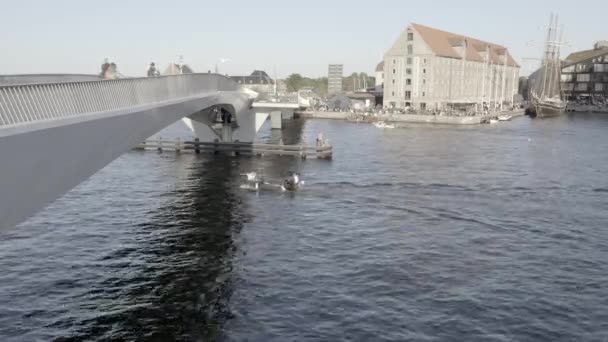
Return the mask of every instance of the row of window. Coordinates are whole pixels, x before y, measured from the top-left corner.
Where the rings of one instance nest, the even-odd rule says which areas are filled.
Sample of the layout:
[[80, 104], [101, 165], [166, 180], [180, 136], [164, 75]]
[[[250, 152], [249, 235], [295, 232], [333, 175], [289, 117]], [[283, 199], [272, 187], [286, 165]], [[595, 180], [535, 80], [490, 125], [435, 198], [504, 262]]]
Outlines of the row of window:
[[578, 64], [572, 65], [561, 70], [565, 73], [584, 72], [608, 72], [608, 64], [602, 64], [596, 63], [592, 65], [591, 64], [587, 65], [588, 64]]
[[[409, 78], [407, 79], [406, 80], [406, 85], [410, 85], [412, 84], [412, 80]], [[422, 84], [426, 84], [426, 79], [422, 79]], [[395, 84], [395, 79], [393, 79], [392, 82], [392, 84]]]
[[[410, 68], [406, 68], [406, 75], [411, 75], [412, 73], [412, 69]], [[422, 68], [422, 73], [425, 74], [426, 74], [426, 68], [424, 68], [423, 70]], [[396, 69], [393, 69], [392, 72], [394, 74], [396, 74]]]
[[[406, 60], [406, 64], [408, 65], [412, 65], [412, 58], [408, 57]], [[423, 58], [423, 64], [426, 64], [427, 63], [427, 59], [425, 58]], [[397, 60], [393, 59], [393, 65], [396, 65], [396, 61]]]
[[589, 82], [590, 80], [590, 74], [562, 74], [561, 77], [561, 81], [564, 82], [570, 82], [574, 81], [585, 82]]
[[[409, 91], [405, 91], [404, 96], [406, 100], [412, 99], [411, 98], [411, 91], [407, 90]], [[426, 93], [424, 92], [421, 93], [422, 97], [425, 97]], [[393, 96], [395, 96], [395, 92], [394, 91], [390, 94]]]
[[[589, 91], [589, 83], [566, 83], [562, 85], [562, 89], [566, 91]], [[596, 83], [594, 86], [594, 91], [599, 92], [606, 90], [604, 89], [608, 90], [603, 83]]]

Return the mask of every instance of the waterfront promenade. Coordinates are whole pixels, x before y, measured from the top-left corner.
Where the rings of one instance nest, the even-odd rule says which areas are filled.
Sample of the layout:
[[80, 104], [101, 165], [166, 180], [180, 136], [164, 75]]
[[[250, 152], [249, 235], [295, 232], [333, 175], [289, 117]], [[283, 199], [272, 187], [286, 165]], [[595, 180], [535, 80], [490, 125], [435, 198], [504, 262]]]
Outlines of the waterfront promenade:
[[[383, 121], [391, 123], [422, 123], [439, 124], [462, 125], [471, 125], [483, 123], [492, 118], [495, 118], [499, 115], [510, 115], [514, 117], [525, 115], [523, 110], [505, 111], [487, 114], [471, 116], [442, 115], [424, 114], [415, 113], [409, 114], [372, 114], [367, 121]], [[349, 112], [315, 111], [298, 112], [296, 115], [302, 118], [319, 119], [346, 120], [354, 114]]]

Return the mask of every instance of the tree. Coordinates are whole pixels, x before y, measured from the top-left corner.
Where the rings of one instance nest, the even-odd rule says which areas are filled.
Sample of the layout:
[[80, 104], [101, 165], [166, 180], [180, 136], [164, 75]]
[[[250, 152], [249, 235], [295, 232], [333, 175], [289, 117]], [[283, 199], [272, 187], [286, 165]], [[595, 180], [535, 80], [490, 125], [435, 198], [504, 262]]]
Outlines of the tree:
[[291, 74], [286, 80], [287, 87], [288, 91], [293, 92], [295, 92], [299, 90], [303, 87], [303, 83], [304, 79], [300, 74], [294, 73], [296, 74]]

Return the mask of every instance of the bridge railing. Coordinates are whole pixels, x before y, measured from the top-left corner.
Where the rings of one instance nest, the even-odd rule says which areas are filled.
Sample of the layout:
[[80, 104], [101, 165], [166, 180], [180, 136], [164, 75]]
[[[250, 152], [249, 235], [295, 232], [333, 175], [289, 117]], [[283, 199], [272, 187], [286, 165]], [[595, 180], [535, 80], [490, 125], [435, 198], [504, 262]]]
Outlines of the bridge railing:
[[40, 121], [60, 119], [94, 113], [119, 110], [177, 100], [220, 91], [236, 91], [241, 88], [237, 83], [223, 76], [215, 74], [185, 74], [179, 75], [144, 78], [136, 78], [113, 80], [78, 82], [52, 83], [0, 86], [0, 128], [10, 126]]

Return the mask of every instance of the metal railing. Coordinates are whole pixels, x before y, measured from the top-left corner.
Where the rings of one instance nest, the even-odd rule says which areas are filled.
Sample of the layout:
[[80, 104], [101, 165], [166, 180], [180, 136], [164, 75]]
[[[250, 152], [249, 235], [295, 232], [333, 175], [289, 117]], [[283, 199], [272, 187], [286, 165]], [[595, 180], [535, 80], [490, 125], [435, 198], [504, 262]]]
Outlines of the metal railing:
[[50, 83], [4, 86], [0, 86], [0, 128], [34, 122], [66, 118], [100, 112], [113, 111], [183, 99], [220, 91], [239, 91], [240, 87], [237, 83], [223, 76], [215, 74], [185, 74], [179, 75], [142, 78], [80, 82]]

